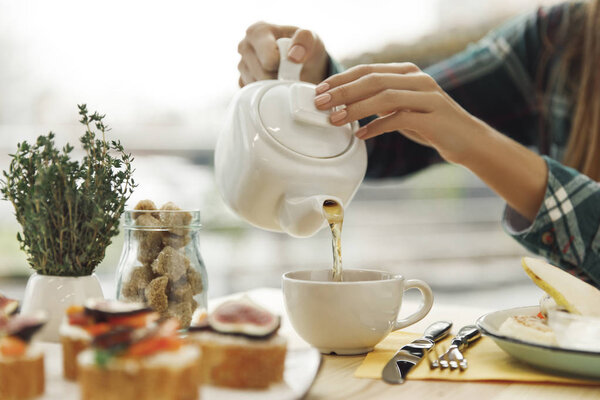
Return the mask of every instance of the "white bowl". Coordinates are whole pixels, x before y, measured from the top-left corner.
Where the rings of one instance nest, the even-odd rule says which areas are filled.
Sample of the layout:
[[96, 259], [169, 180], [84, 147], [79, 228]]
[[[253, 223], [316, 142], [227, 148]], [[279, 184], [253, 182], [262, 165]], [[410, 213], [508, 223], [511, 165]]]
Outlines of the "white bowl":
[[500, 325], [509, 317], [520, 315], [527, 315], [536, 316], [540, 311], [539, 306], [530, 306], [498, 311], [484, 315], [477, 320], [477, 326], [483, 333], [493, 339], [498, 346], [512, 356], [520, 360], [540, 368], [547, 370], [586, 377], [600, 378], [600, 352], [592, 350], [586, 350], [570, 349], [529, 342], [505, 335], [499, 332]]

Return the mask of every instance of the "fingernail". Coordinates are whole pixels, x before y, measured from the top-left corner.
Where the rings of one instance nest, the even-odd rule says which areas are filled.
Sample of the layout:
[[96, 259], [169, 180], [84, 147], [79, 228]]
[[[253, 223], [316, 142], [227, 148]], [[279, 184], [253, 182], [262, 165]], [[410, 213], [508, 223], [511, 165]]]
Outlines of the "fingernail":
[[318, 107], [318, 105], [323, 105], [327, 103], [331, 100], [332, 96], [328, 93], [325, 93], [315, 97], [315, 103]]
[[355, 132], [355, 136], [356, 136], [361, 139], [365, 136], [366, 136], [368, 130], [367, 127], [362, 127]]
[[338, 110], [340, 111], [336, 111], [331, 114], [330, 117], [331, 122], [335, 122], [333, 123], [343, 120], [347, 115], [347, 111], [345, 110]]
[[300, 45], [295, 45], [290, 48], [290, 49], [288, 53], [288, 58], [296, 62], [301, 62], [303, 59], [306, 53], [306, 51], [304, 47]]
[[326, 91], [330, 88], [330, 85], [328, 83], [324, 82], [323, 82], [316, 86], [315, 91], [317, 95]]

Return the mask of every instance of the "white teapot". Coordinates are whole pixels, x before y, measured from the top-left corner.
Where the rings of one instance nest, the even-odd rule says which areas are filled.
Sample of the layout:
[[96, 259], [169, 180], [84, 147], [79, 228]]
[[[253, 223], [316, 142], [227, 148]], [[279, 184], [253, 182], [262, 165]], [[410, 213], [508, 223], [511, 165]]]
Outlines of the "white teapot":
[[329, 123], [329, 113], [318, 110], [314, 105], [315, 85], [299, 81], [302, 65], [289, 61], [286, 56], [291, 40], [283, 37], [277, 41], [281, 56], [277, 80], [264, 80], [247, 85], [236, 94], [229, 107], [224, 128], [219, 136], [215, 152], [216, 183], [226, 204], [241, 217], [253, 225], [267, 230], [285, 232], [294, 237], [309, 237], [325, 226], [324, 201], [333, 200], [347, 207], [363, 179], [366, 171], [367, 157], [365, 142], [353, 136], [358, 127], [356, 123], [337, 127]]

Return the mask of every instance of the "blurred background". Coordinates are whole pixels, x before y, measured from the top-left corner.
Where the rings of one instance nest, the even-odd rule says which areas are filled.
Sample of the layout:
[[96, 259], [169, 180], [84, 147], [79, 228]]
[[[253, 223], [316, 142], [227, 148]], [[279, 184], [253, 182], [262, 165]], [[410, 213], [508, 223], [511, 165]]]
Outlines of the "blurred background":
[[[140, 183], [129, 204], [148, 198], [160, 204], [171, 200], [183, 207], [201, 209], [203, 225], [201, 248], [210, 279], [209, 298], [261, 286], [279, 287], [281, 273], [295, 269], [331, 267], [330, 232], [322, 231], [310, 239], [297, 239], [253, 228], [226, 209], [215, 187], [212, 168], [213, 151], [227, 104], [238, 88], [237, 46], [249, 25], [259, 20], [309, 28], [319, 33], [331, 55], [346, 66], [377, 61], [411, 61], [423, 67], [459, 51], [510, 17], [557, 0], [478, 0], [318, 1], [286, 2], [278, 0], [234, 1], [120, 1], [42, 0], [18, 1], [0, 0], [0, 170], [8, 169], [9, 156], [19, 141], [30, 140], [51, 130], [57, 134], [57, 142], [77, 144], [83, 131], [77, 122], [77, 103], [88, 103], [88, 109], [105, 113], [113, 138], [118, 138], [135, 157], [135, 179]], [[500, 220], [504, 203], [469, 172], [457, 166], [440, 165], [404, 179], [364, 183], [346, 212], [343, 237], [344, 266], [379, 268], [426, 280], [432, 285], [438, 301], [459, 304], [475, 304], [492, 309], [535, 304], [541, 293], [522, 272], [519, 259], [527, 252], [501, 231]], [[10, 202], [0, 201], [0, 290], [20, 299], [30, 271], [15, 237], [19, 229]], [[107, 295], [113, 295], [113, 281], [122, 245], [122, 233], [114, 241], [98, 271]]]

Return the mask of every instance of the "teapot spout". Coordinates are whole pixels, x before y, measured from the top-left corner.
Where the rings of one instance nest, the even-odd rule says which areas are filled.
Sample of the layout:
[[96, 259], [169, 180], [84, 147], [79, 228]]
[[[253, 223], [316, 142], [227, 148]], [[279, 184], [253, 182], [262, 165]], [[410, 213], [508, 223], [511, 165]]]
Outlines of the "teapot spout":
[[281, 229], [285, 232], [294, 237], [310, 237], [319, 231], [325, 224], [326, 219], [323, 209], [323, 203], [328, 200], [332, 200], [340, 204], [344, 204], [338, 197], [327, 195], [313, 195], [315, 196], [302, 197], [288, 196], [284, 197], [279, 210], [279, 221]]

